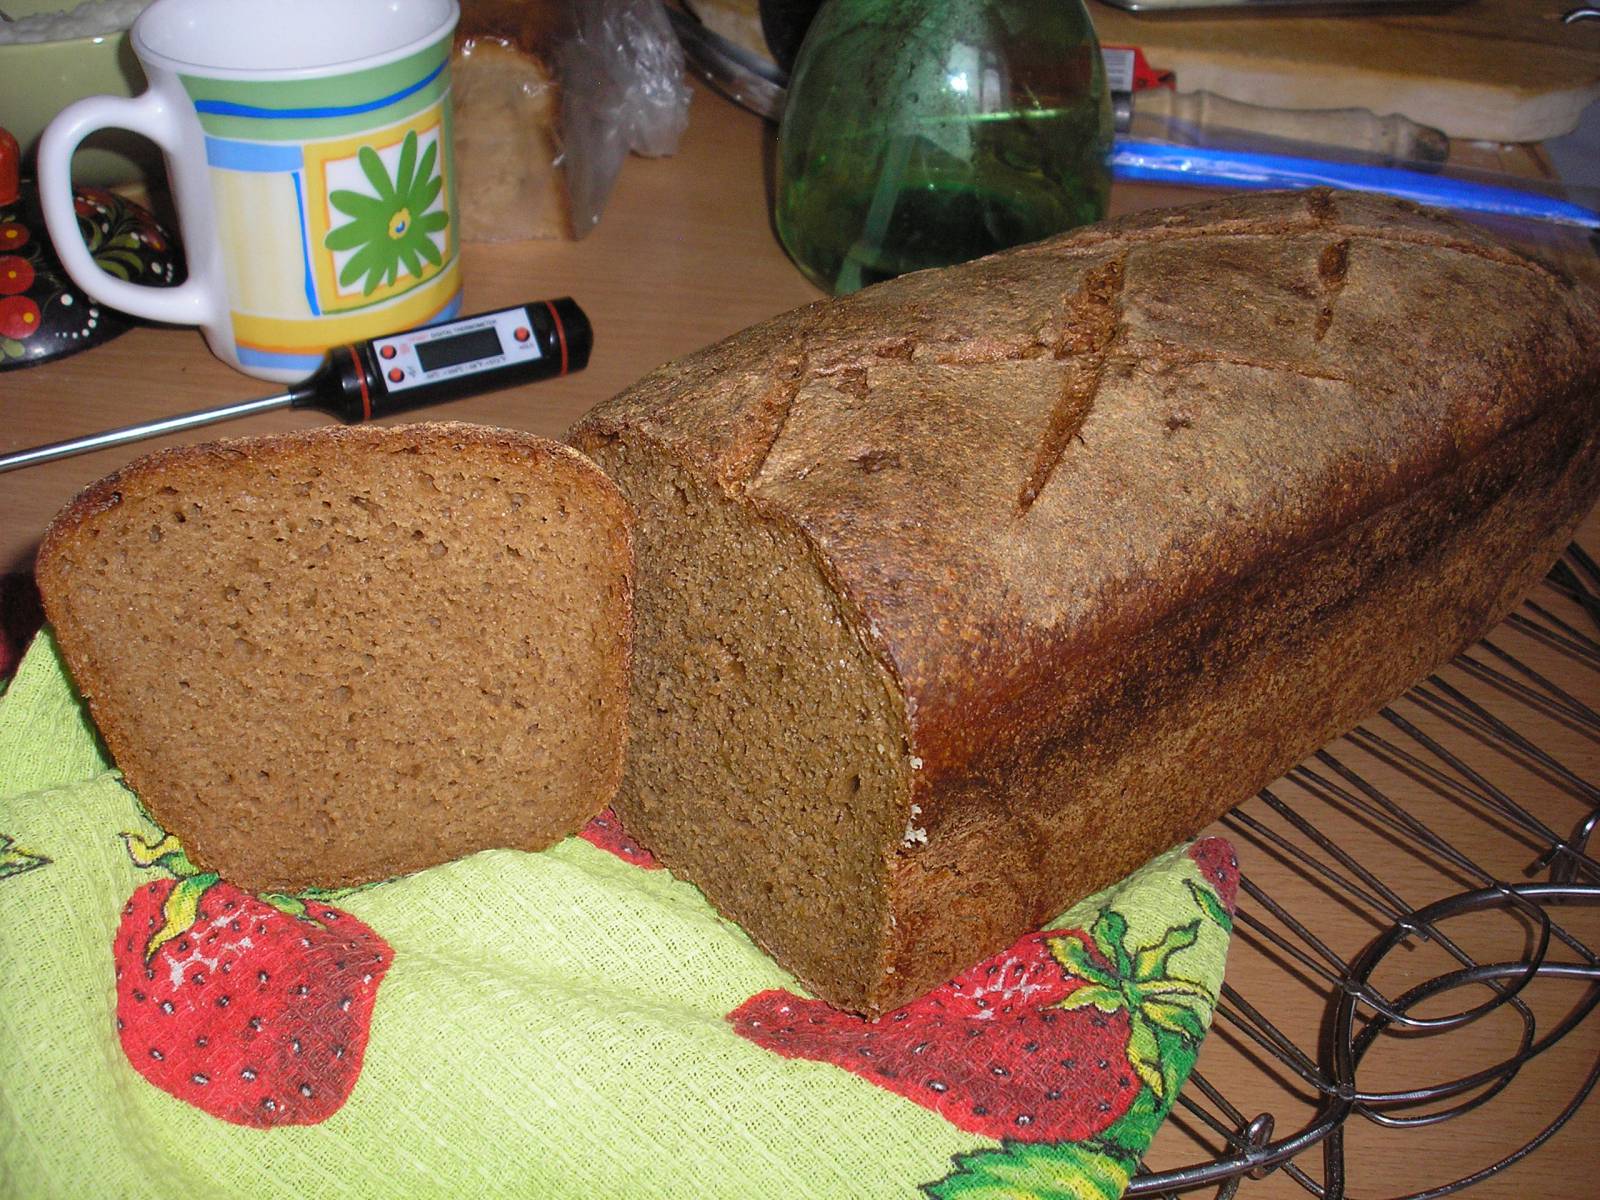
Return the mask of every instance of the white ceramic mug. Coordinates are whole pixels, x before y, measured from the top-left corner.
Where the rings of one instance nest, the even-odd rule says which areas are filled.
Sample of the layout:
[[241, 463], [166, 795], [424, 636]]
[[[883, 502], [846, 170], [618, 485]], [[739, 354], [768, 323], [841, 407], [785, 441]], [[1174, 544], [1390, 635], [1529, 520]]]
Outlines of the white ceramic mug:
[[[459, 311], [461, 290], [450, 116], [449, 63], [459, 6], [453, 0], [156, 0], [133, 25], [131, 43], [150, 84], [137, 98], [92, 97], [64, 109], [40, 140], [38, 172], [45, 219], [61, 261], [81, 290], [114, 309], [161, 322], [198, 325], [215, 355], [248, 374], [288, 383], [313, 372], [327, 348], [450, 318]], [[98, 269], [83, 242], [72, 200], [71, 157], [82, 138], [107, 125], [142, 133], [163, 148], [177, 210], [189, 278], [172, 290], [133, 285]]]

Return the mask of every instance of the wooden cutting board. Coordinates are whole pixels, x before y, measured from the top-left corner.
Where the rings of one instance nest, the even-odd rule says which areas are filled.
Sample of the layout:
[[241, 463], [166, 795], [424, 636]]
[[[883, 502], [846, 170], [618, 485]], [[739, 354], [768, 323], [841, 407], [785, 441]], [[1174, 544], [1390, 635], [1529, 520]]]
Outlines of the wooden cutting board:
[[1179, 90], [1207, 90], [1247, 103], [1286, 108], [1366, 107], [1380, 113], [1398, 112], [1457, 138], [1512, 142], [1540, 141], [1572, 131], [1585, 107], [1600, 97], [1600, 19], [1562, 24], [1562, 14], [1578, 6], [1578, 0], [1476, 0], [1442, 11], [1380, 16], [1134, 15], [1095, 0], [1087, 2], [1102, 43], [1141, 46], [1154, 67], [1176, 71]]

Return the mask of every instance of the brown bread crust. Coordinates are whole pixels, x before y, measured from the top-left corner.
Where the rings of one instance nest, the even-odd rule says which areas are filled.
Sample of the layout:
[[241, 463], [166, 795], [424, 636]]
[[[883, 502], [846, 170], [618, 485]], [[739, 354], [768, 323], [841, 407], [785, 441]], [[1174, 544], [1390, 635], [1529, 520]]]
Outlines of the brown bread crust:
[[761, 520], [798, 531], [902, 698], [916, 818], [927, 843], [887, 848], [891, 921], [877, 980], [809, 980], [825, 995], [873, 1012], [904, 1002], [1214, 818], [1487, 630], [1543, 570], [1600, 492], [1596, 399], [1600, 391], [1600, 308], [1591, 292], [1460, 221], [1399, 201], [1317, 191], [1234, 198], [1132, 217], [943, 272], [922, 273], [786, 314], [658, 371], [581, 421], [571, 439], [592, 453], [619, 441], [674, 460]]
[[[533, 435], [456, 423], [336, 427], [174, 448], [151, 454], [88, 487], [51, 522], [35, 566], [47, 617], [108, 751], [157, 824], [180, 839], [193, 862], [249, 890], [286, 892], [355, 884], [402, 874], [490, 847], [544, 848], [607, 806], [621, 777], [632, 625], [632, 549], [629, 510], [617, 490], [593, 464], [569, 447]], [[523, 663], [568, 649], [539, 645], [540, 606], [569, 595], [602, 614], [593, 657], [552, 683], [599, 694], [596, 715], [576, 714], [584, 729], [528, 730], [512, 709], [543, 721], [574, 706], [549, 706]], [[594, 571], [558, 560], [560, 536], [545, 541], [538, 525], [560, 509], [591, 523]], [[553, 585], [536, 599], [492, 593], [502, 569], [511, 579], [541, 572]], [[500, 736], [554, 763], [542, 777], [531, 763], [499, 759]], [[171, 722], [198, 694], [218, 701], [187, 724]], [[155, 552], [187, 536], [190, 541], [151, 578]], [[570, 735], [585, 742], [581, 767], [556, 743]], [[487, 607], [491, 629], [465, 619]], [[241, 707], [236, 688], [260, 700]], [[449, 702], [430, 707], [429, 688]], [[596, 624], [587, 610], [575, 625]]]

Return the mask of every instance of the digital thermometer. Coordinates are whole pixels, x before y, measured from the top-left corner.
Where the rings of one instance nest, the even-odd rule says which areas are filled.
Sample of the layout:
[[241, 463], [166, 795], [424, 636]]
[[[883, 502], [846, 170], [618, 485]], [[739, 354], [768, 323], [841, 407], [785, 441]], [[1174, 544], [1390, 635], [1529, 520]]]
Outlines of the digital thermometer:
[[563, 375], [586, 367], [592, 346], [592, 330], [585, 313], [571, 298], [562, 298], [493, 311], [334, 348], [314, 375], [281, 394], [197, 411], [24, 450], [0, 456], [0, 472], [89, 451], [283, 407], [321, 409], [349, 422], [360, 422], [442, 402]]

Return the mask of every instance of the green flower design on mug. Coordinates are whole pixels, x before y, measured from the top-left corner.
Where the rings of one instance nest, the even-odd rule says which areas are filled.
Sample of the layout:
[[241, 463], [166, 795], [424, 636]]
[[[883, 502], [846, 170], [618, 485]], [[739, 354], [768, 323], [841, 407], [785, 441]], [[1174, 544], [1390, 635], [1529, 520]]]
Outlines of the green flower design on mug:
[[418, 137], [413, 129], [404, 139], [392, 180], [377, 152], [365, 145], [359, 151], [358, 162], [375, 195], [340, 188], [329, 195], [331, 205], [351, 219], [327, 233], [324, 244], [331, 251], [354, 251], [339, 273], [339, 284], [349, 287], [365, 276], [362, 294], [371, 295], [380, 284], [393, 284], [402, 268], [420, 280], [424, 272], [423, 260], [437, 268], [443, 258], [431, 235], [444, 229], [449, 219], [443, 210], [429, 211], [442, 189], [442, 177], [436, 172], [438, 143], [431, 143], [418, 159]]

